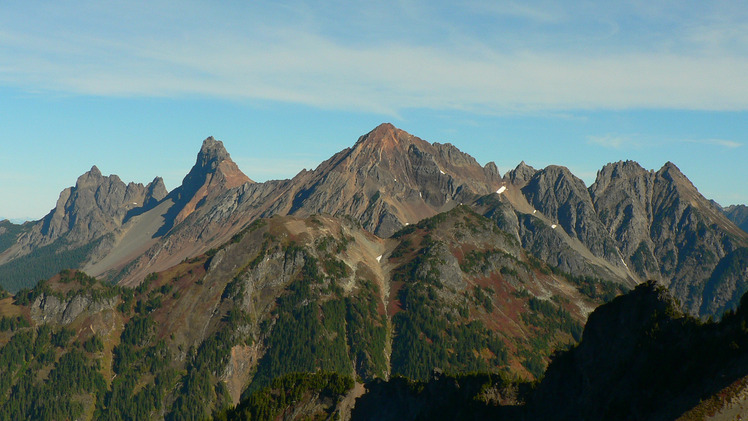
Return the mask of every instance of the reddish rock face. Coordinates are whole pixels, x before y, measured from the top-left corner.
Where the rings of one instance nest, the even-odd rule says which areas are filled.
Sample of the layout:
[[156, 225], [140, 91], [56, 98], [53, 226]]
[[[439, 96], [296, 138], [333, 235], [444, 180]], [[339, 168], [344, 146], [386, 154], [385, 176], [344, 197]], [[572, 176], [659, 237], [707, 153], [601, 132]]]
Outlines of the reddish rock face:
[[231, 159], [222, 142], [215, 139], [211, 136], [204, 140], [195, 164], [183, 181], [182, 187], [174, 191], [177, 205], [181, 205], [181, 209], [175, 218], [175, 224], [181, 222], [194, 211], [207, 196], [215, 197], [224, 191], [241, 185], [245, 183], [255, 183], [245, 175]]

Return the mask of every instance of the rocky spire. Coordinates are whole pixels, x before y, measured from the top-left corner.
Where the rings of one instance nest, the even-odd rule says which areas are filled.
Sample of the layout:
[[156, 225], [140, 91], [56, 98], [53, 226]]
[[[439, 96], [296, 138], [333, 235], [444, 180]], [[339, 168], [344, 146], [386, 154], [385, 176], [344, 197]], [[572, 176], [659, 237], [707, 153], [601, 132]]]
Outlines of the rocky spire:
[[514, 184], [522, 185], [528, 182], [535, 174], [538, 171], [524, 162], [526, 161], [521, 161], [515, 169], [511, 170], [506, 174], [505, 179]]
[[253, 183], [253, 181], [242, 172], [231, 158], [222, 142], [210, 136], [204, 140], [201, 148], [197, 156], [196, 163], [184, 179], [182, 184], [179, 188], [174, 190], [172, 196], [179, 211], [175, 218], [175, 223], [179, 223], [194, 211], [200, 201], [208, 195], [216, 195], [225, 190], [239, 186], [245, 183]]

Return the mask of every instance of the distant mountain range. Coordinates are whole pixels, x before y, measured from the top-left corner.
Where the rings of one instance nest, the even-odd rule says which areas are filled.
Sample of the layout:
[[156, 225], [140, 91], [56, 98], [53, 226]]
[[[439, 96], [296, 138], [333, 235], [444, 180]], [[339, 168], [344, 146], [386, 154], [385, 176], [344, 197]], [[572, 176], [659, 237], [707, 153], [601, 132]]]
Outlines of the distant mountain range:
[[14, 224], [20, 225], [26, 222], [33, 221], [33, 218], [12, 218], [0, 217], [0, 221], [4, 221], [6, 220]]
[[744, 205], [732, 205], [722, 209], [728, 218], [745, 231], [748, 231], [748, 206]]
[[667, 163], [658, 171], [647, 170], [632, 161], [609, 164], [599, 171], [596, 181], [588, 187], [565, 167], [553, 166], [537, 170], [522, 163], [502, 177], [493, 162], [483, 167], [451, 144], [430, 143], [384, 123], [312, 171], [303, 171], [292, 179], [256, 183], [239, 170], [219, 140], [206, 139], [191, 170], [180, 187], [168, 193], [159, 177], [147, 185], [122, 182], [116, 175], [104, 176], [96, 167], [79, 178], [75, 186], [62, 192], [56, 207], [46, 217], [12, 232], [0, 233], [0, 284], [14, 292], [67, 267], [81, 268], [92, 275], [134, 287], [149, 273], [164, 270], [226, 241], [257, 218], [281, 215], [327, 214], [352, 218], [369, 232], [385, 239], [401, 228], [463, 204], [495, 219], [500, 228], [514, 237], [527, 250], [551, 266], [576, 276], [594, 276], [630, 287], [652, 278], [667, 286], [692, 315], [717, 315], [736, 304], [746, 287], [745, 276], [730, 268], [746, 266], [741, 250], [748, 245], [748, 234], [729, 219], [745, 224], [745, 206], [723, 209], [705, 199], [673, 163]]

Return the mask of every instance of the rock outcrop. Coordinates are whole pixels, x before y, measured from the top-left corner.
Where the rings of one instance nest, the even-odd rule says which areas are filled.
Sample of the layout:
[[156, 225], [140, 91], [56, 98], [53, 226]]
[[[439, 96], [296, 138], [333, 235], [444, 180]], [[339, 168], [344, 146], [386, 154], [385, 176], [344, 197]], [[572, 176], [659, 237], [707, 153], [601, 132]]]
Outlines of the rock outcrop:
[[175, 213], [173, 224], [177, 224], [181, 222], [202, 204], [208, 202], [222, 193], [226, 190], [248, 183], [254, 183], [251, 179], [245, 175], [231, 159], [222, 142], [215, 139], [211, 136], [204, 140], [195, 164], [183, 180], [182, 185], [172, 192], [168, 197], [175, 202], [173, 209], [169, 212]]
[[[583, 181], [572, 174], [567, 168], [559, 166], [550, 166], [535, 173], [522, 189], [522, 192], [532, 206], [551, 220], [552, 229], [561, 228], [572, 237], [577, 239], [595, 256], [605, 260], [610, 264], [622, 268], [626, 267], [620, 255], [606, 228], [598, 217], [592, 200]], [[524, 242], [535, 241], [531, 238]]]
[[119, 297], [105, 298], [96, 298], [83, 294], [76, 295], [69, 299], [62, 299], [55, 295], [49, 295], [43, 294], [36, 298], [30, 309], [30, 315], [33, 320], [39, 324], [54, 323], [64, 325], [68, 325], [77, 319], [80, 315], [85, 313], [92, 314], [114, 309], [119, 301]]
[[157, 178], [146, 186], [138, 183], [123, 183], [117, 175], [103, 176], [98, 167], [94, 166], [90, 170], [79, 177], [75, 186], [63, 190], [55, 208], [42, 220], [37, 232], [30, 235], [30, 240], [39, 238], [35, 245], [44, 245], [55, 241], [64, 235], [70, 243], [83, 244], [111, 232], [122, 224], [129, 211], [158, 202], [164, 198], [166, 191], [161, 179]]
[[79, 177], [75, 185], [62, 191], [54, 209], [41, 220], [24, 224], [12, 245], [5, 248], [0, 254], [0, 265], [27, 256], [27, 266], [50, 267], [49, 273], [40, 273], [32, 279], [27, 280], [28, 287], [41, 278], [48, 277], [66, 267], [64, 261], [51, 264], [48, 249], [43, 256], [33, 253], [45, 247], [53, 247], [56, 253], [86, 249], [95, 243], [104, 251], [112, 240], [109, 236], [117, 231], [133, 216], [144, 212], [153, 207], [166, 197], [167, 192], [162, 179], [158, 177], [146, 185], [131, 182], [126, 184], [116, 175], [104, 176], [97, 167], [93, 166], [90, 170]]
[[522, 160], [513, 170], [508, 171], [505, 175], [504, 179], [511, 183], [522, 187], [536, 174], [537, 170], [532, 167], [528, 165]]

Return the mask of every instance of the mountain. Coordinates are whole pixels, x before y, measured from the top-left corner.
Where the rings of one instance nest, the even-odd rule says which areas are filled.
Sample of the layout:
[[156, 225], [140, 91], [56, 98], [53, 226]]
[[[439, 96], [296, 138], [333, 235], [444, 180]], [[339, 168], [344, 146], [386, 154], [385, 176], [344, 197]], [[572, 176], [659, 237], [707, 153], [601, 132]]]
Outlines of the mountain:
[[[114, 238], [106, 253], [102, 253], [101, 258], [89, 260], [83, 268], [88, 274], [109, 278], [124, 268], [132, 268], [132, 261], [145, 253], [155, 244], [169, 241], [167, 237], [175, 226], [179, 226], [189, 215], [207, 204], [213, 203], [225, 192], [240, 186], [253, 183], [238, 167], [231, 159], [222, 142], [210, 137], [203, 141], [195, 163], [180, 185], [151, 206], [141, 208], [134, 212], [123, 226], [114, 233]], [[204, 241], [196, 240], [191, 244], [192, 248], [186, 247], [182, 252], [193, 256], [210, 248]], [[172, 260], [164, 268], [175, 265], [184, 258], [181, 253], [178, 260]]]
[[[704, 316], [721, 314], [726, 308], [735, 308], [725, 303], [736, 304], [745, 291], [739, 288], [718, 286], [716, 270], [722, 260], [729, 256], [735, 259], [744, 254], [737, 251], [748, 246], [748, 236], [723, 215], [719, 208], [703, 197], [682, 172], [673, 164], [668, 162], [658, 171], [647, 171], [633, 161], [608, 164], [599, 172], [596, 181], [589, 189], [595, 208], [607, 230], [613, 235], [617, 246], [634, 273], [642, 280], [655, 279], [667, 286], [691, 314]], [[748, 261], [742, 260], [736, 265], [746, 267]], [[735, 276], [745, 279], [745, 274], [738, 271]]]
[[540, 258], [555, 267], [578, 276], [590, 276], [617, 281], [632, 288], [638, 281], [628, 269], [607, 230], [599, 219], [586, 186], [565, 167], [551, 166], [538, 171], [522, 163], [504, 176], [506, 189], [499, 197], [511, 205], [516, 216], [504, 216], [502, 228], [516, 233], [523, 246]]
[[[652, 172], [630, 161], [606, 165], [589, 188], [562, 165], [535, 169], [522, 162], [502, 178], [493, 163], [482, 166], [452, 145], [427, 142], [384, 123], [311, 171], [302, 171], [291, 179], [255, 183], [238, 168], [220, 141], [206, 138], [182, 185], [168, 193], [159, 178], [146, 186], [124, 183], [93, 168], [62, 194], [58, 206], [42, 220], [18, 226], [0, 220], [0, 281], [25, 268], [57, 269], [57, 274], [28, 288], [11, 283], [13, 296], [0, 289], [0, 412], [11, 419], [162, 419], [334, 417], [383, 419], [401, 416], [541, 419], [550, 416], [599, 418], [607, 408], [621, 408], [622, 414], [663, 416], [697, 410], [724, 391], [742, 391], [745, 305], [738, 307], [747, 288], [748, 236], [710, 203], [671, 162]], [[704, 323], [688, 315], [723, 319]], [[60, 264], [84, 270], [59, 271]]]
[[117, 277], [123, 284], [136, 285], [150, 272], [161, 270], [222, 243], [257, 218], [275, 215], [289, 215], [306, 216], [322, 213], [351, 218], [376, 235], [386, 237], [407, 224], [411, 224], [498, 189], [501, 182], [497, 167], [490, 162], [483, 168], [471, 157], [449, 144], [429, 143], [394, 127], [390, 124], [382, 124], [358, 140], [353, 147], [339, 152], [312, 171], [302, 171], [292, 179], [246, 184], [225, 190], [211, 200], [204, 200], [205, 205], [171, 230], [167, 239], [154, 245]]
[[13, 290], [32, 285], [38, 279], [48, 277], [65, 267], [77, 267], [98, 253], [104, 253], [112, 240], [111, 234], [124, 225], [132, 214], [154, 206], [167, 194], [161, 177], [146, 185], [133, 183], [125, 184], [115, 175], [103, 176], [97, 167], [93, 166], [91, 170], [80, 176], [73, 187], [63, 190], [54, 209], [41, 220], [24, 224], [21, 229], [16, 230], [12, 245], [4, 248], [0, 254], [0, 278], [4, 287]]
[[[127, 418], [203, 418], [296, 373], [336, 373], [344, 378], [367, 381], [403, 375], [426, 381], [437, 368], [453, 372], [482, 371], [532, 378], [540, 376], [553, 349], [570, 345], [578, 339], [587, 313], [604, 300], [621, 292], [612, 284], [589, 282], [558, 273], [525, 252], [511, 236], [499, 230], [492, 221], [461, 205], [449, 211], [406, 227], [389, 239], [378, 238], [348, 219], [319, 215], [306, 218], [282, 216], [258, 220], [215, 249], [148, 277], [135, 289], [100, 282], [80, 272], [66, 271], [30, 289], [0, 300], [1, 325], [10, 327], [0, 332], [0, 408], [12, 418], [76, 418], [84, 414], [103, 419], [116, 415]], [[61, 373], [76, 372], [63, 387]], [[23, 357], [9, 357], [23, 348]]]
[[541, 381], [536, 384], [528, 384], [506, 376], [483, 374], [460, 374], [446, 375], [437, 371], [429, 380], [417, 382], [403, 378], [376, 380], [366, 385], [367, 392], [357, 400], [351, 416], [356, 420], [443, 419], [561, 420], [663, 420], [740, 419], [748, 408], [748, 331], [745, 327], [748, 317], [748, 293], [744, 296], [739, 310], [727, 314], [720, 323], [704, 323], [681, 312], [677, 303], [668, 291], [654, 282], [648, 282], [596, 309], [590, 316], [579, 344], [567, 350], [557, 352]]
[[171, 200], [173, 204], [168, 213], [173, 216], [163, 228], [163, 232], [167, 232], [172, 226], [181, 222], [203, 203], [210, 201], [224, 191], [248, 183], [255, 183], [245, 175], [231, 159], [222, 142], [211, 137], [207, 137], [204, 141], [198, 154], [196, 162], [184, 179], [180, 187], [174, 190], [167, 196], [167, 200]]
[[359, 139], [353, 147], [339, 152], [312, 172], [298, 177], [300, 185], [291, 202], [291, 207], [282, 213], [301, 215], [321, 213], [349, 215], [360, 222], [365, 229], [381, 237], [388, 237], [407, 223], [413, 223], [451, 208], [459, 203], [469, 201], [478, 195], [484, 195], [497, 189], [501, 184], [500, 173], [492, 162], [482, 167], [470, 156], [461, 152], [451, 144], [432, 144], [396, 128], [390, 124], [382, 124]]
[[[0, 254], [0, 282], [13, 292], [65, 267], [81, 268], [91, 275], [136, 287], [149, 273], [160, 272], [221, 245], [258, 219], [278, 215], [310, 216], [324, 214], [348, 218], [379, 238], [387, 238], [404, 227], [452, 209], [462, 203], [491, 220], [534, 257], [573, 277], [610, 281], [628, 288], [653, 278], [669, 287], [692, 315], [716, 316], [735, 305], [746, 288], [744, 248], [748, 246], [748, 235], [727, 218], [717, 206], [705, 199], [673, 163], [667, 163], [658, 171], [645, 170], [635, 162], [610, 163], [600, 170], [594, 184], [588, 187], [565, 167], [553, 165], [536, 170], [523, 162], [502, 177], [493, 162], [482, 166], [450, 144], [430, 143], [384, 123], [311, 171], [302, 171], [291, 179], [256, 183], [239, 170], [219, 140], [205, 139], [193, 167], [180, 186], [167, 194], [159, 178], [147, 186], [125, 185], [115, 176], [104, 177], [95, 169], [83, 175], [74, 188], [64, 191], [56, 209], [29, 228], [0, 237], [13, 244]], [[29, 273], [28, 268], [45, 268], [44, 276], [37, 270]]]
[[723, 209], [723, 211], [728, 218], [738, 226], [745, 231], [748, 232], [748, 206], [744, 205], [732, 205]]
[[683, 416], [689, 419], [712, 405], [712, 414], [723, 407], [745, 387], [748, 376], [748, 331], [744, 328], [748, 317], [748, 295], [744, 296], [739, 311], [726, 315], [722, 323], [702, 323], [698, 320], [684, 315], [667, 290], [652, 281], [594, 311], [588, 321], [580, 344], [571, 350], [557, 355], [529, 404], [533, 419], [551, 418], [560, 420], [601, 419], [674, 419]]
[[[459, 210], [447, 218], [431, 218], [392, 245], [348, 223], [328, 217], [274, 218], [253, 224], [240, 237], [208, 255], [189, 260], [167, 272], [152, 275], [137, 289], [112, 286], [75, 271], [66, 271], [15, 297], [0, 297], [0, 408], [8, 419], [136, 418], [157, 419], [205, 418], [215, 413], [217, 419], [336, 417], [344, 419], [509, 419], [700, 419], [706, 414], [735, 414], [746, 406], [748, 293], [736, 312], [730, 312], [718, 323], [704, 323], [683, 313], [665, 288], [651, 281], [593, 311], [577, 346], [555, 353], [542, 381], [533, 385], [510, 375], [514, 367], [485, 360], [492, 345], [483, 339], [477, 324], [488, 309], [478, 293], [465, 304], [473, 323], [451, 322], [446, 331], [422, 318], [417, 324], [419, 344], [445, 350], [445, 362], [465, 351], [462, 361], [483, 364], [483, 374], [463, 374], [471, 368], [452, 366], [446, 375], [410, 341], [408, 348], [415, 351], [408, 363], [431, 365], [430, 374], [418, 380], [388, 375], [387, 366], [396, 367], [397, 333], [389, 355], [387, 333], [409, 326], [397, 321], [397, 314], [410, 313], [452, 318], [461, 313], [427, 300], [454, 299], [451, 285], [436, 286], [430, 281], [402, 285], [398, 296], [405, 298], [394, 317], [389, 316], [387, 293], [378, 282], [388, 269], [401, 274], [399, 261], [384, 263], [373, 254], [407, 245], [405, 237], [422, 231], [434, 233], [458, 233], [453, 225], [465, 220], [479, 225], [481, 219]], [[503, 297], [493, 296], [494, 314], [521, 308], [529, 327], [534, 321], [557, 322], [562, 296], [544, 301], [549, 310], [518, 293], [519, 308]], [[488, 260], [465, 259], [467, 275], [485, 269]], [[506, 338], [499, 336], [508, 358], [525, 354]], [[468, 348], [455, 347], [449, 336], [467, 328], [461, 339]], [[427, 261], [415, 266], [406, 256], [407, 267], [434, 273]], [[563, 333], [563, 324], [551, 327], [550, 333]], [[475, 241], [489, 234], [479, 227]], [[469, 344], [487, 347], [476, 354]], [[497, 284], [509, 287], [513, 282], [508, 278]], [[412, 305], [425, 299], [421, 310]], [[354, 381], [355, 376], [367, 382], [363, 385]]]

